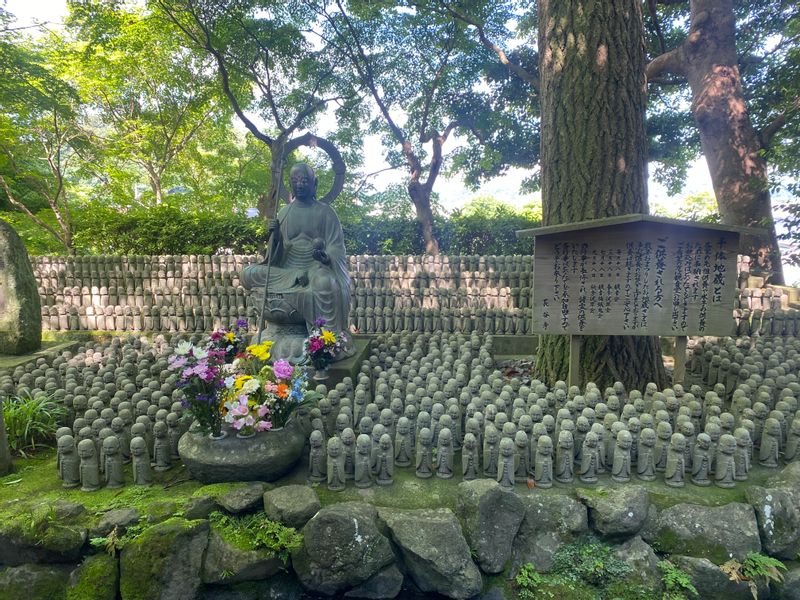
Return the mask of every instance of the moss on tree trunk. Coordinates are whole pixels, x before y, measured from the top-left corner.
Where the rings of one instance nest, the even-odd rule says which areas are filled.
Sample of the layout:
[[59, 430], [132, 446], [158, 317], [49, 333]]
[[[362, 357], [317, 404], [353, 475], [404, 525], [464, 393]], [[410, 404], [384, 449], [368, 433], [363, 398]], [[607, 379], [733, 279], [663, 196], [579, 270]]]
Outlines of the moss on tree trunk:
[[[641, 6], [636, 0], [541, 0], [538, 5], [541, 88], [541, 171], [544, 226], [632, 213], [647, 213], [645, 111], [645, 58]], [[667, 383], [657, 337], [587, 336], [582, 339], [581, 382], [593, 381], [601, 388], [619, 379], [629, 388], [639, 388], [651, 380], [662, 386]], [[542, 336], [537, 353], [537, 375], [549, 383], [568, 377], [569, 339], [564, 336]]]

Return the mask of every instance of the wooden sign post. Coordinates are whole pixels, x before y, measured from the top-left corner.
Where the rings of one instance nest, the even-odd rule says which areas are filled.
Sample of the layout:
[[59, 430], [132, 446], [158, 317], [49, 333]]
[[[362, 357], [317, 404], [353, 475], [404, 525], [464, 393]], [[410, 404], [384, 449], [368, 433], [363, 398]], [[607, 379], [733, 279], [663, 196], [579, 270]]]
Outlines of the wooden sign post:
[[570, 335], [569, 385], [579, 385], [580, 335], [643, 335], [672, 336], [676, 338], [674, 382], [683, 382], [687, 336], [700, 335], [724, 336], [733, 334], [735, 327], [732, 314], [737, 278], [736, 264], [740, 234], [754, 230], [720, 225], [690, 222], [638, 214], [518, 231], [518, 237], [536, 237], [532, 294], [534, 333]]

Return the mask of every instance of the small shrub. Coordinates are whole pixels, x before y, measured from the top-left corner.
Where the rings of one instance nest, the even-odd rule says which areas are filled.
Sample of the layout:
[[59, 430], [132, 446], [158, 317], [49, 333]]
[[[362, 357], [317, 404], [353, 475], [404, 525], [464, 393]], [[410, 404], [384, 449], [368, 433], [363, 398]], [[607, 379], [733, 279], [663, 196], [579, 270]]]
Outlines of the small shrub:
[[26, 451], [35, 451], [37, 446], [43, 446], [53, 441], [60, 421], [66, 414], [66, 408], [54, 400], [53, 396], [39, 393], [35, 396], [28, 395], [12, 396], [5, 400], [3, 404], [3, 414], [9, 445], [12, 451], [25, 455]]
[[663, 597], [663, 600], [688, 600], [698, 597], [698, 593], [691, 581], [689, 574], [679, 568], [669, 561], [665, 560], [658, 563], [659, 568], [662, 572], [662, 580], [665, 589]]
[[543, 578], [536, 570], [532, 563], [527, 563], [522, 565], [515, 579], [515, 583], [517, 587], [517, 597], [523, 600], [533, 600], [536, 596], [536, 588], [541, 585]]
[[750, 552], [742, 563], [734, 558], [724, 564], [719, 568], [735, 583], [746, 582], [755, 600], [758, 600], [758, 583], [782, 582], [784, 578], [780, 570], [786, 570], [786, 566], [780, 561], [771, 557]]
[[600, 542], [593, 538], [588, 538], [587, 540], [571, 543], [558, 550], [554, 556], [554, 571], [567, 579], [581, 580], [592, 586], [603, 587], [626, 576], [631, 570], [630, 566], [615, 556], [609, 546]]

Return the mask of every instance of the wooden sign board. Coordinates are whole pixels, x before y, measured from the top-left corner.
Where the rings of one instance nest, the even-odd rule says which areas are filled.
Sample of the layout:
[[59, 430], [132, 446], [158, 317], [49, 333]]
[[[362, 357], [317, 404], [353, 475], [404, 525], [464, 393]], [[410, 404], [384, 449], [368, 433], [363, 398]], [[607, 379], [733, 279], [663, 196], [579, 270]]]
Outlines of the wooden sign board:
[[739, 232], [722, 226], [707, 226], [638, 215], [627, 218], [615, 218], [519, 232], [520, 238], [530, 234], [536, 237], [534, 259], [533, 312], [534, 332], [546, 334], [592, 335], [649, 335], [672, 336], [702, 335], [729, 336], [734, 328], [732, 314], [737, 278], [736, 262], [739, 244]]

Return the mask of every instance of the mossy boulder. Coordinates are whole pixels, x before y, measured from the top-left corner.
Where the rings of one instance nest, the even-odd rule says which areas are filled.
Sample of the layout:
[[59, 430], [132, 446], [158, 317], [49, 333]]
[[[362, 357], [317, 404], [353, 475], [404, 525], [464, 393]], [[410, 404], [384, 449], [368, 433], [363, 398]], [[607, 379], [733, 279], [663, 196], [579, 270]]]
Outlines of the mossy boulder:
[[117, 600], [119, 584], [119, 563], [116, 557], [104, 553], [87, 557], [77, 569], [71, 573], [67, 590], [67, 600]]
[[173, 517], [146, 530], [123, 548], [120, 559], [120, 589], [123, 600], [192, 600], [197, 596], [201, 583], [202, 558], [208, 543], [209, 522], [202, 520], [189, 521], [178, 517]]
[[626, 485], [606, 488], [604, 487], [587, 489], [581, 488], [576, 489], [576, 495], [589, 509], [589, 520], [590, 526], [603, 536], [609, 538], [624, 538], [632, 536], [639, 532], [647, 519], [650, 502], [648, 492], [644, 487], [636, 485]]
[[378, 526], [376, 509], [368, 504], [356, 502], [346, 502], [323, 508], [303, 527], [303, 545], [292, 553], [292, 566], [302, 584], [310, 590], [331, 596], [358, 586], [395, 561], [395, 557], [388, 537], [382, 533]]
[[409, 510], [380, 508], [379, 516], [389, 529], [393, 541], [399, 549], [408, 573], [418, 588], [424, 592], [435, 592], [454, 599], [465, 599], [477, 595], [482, 590], [482, 580], [480, 572], [472, 560], [469, 547], [462, 533], [456, 515], [449, 509], [427, 509]]
[[267, 580], [255, 582], [246, 582], [228, 585], [209, 585], [204, 587], [199, 596], [199, 600], [302, 600], [306, 597], [303, 589], [295, 577], [287, 573], [279, 573]]
[[28, 563], [74, 563], [78, 562], [87, 539], [87, 529], [75, 518], [60, 518], [55, 507], [45, 504], [35, 506], [27, 505], [20, 506], [16, 511], [0, 520], [0, 564], [16, 566]]
[[747, 500], [754, 509], [764, 551], [768, 554], [779, 558], [793, 560], [800, 554], [800, 489], [765, 488], [757, 486], [752, 486], [745, 491]]
[[740, 503], [732, 503], [719, 507], [709, 507], [691, 504], [677, 504], [653, 515], [642, 531], [642, 538], [654, 547], [658, 552], [706, 558], [716, 564], [722, 564], [731, 558], [743, 560], [749, 552], [761, 552], [761, 544], [755, 514], [751, 505]]
[[495, 481], [490, 479], [477, 479], [460, 483], [458, 487], [455, 512], [461, 523], [465, 538], [480, 568], [486, 573], [493, 574], [501, 572], [511, 557], [512, 543], [518, 531], [524, 516], [524, 507], [522, 502], [513, 491], [505, 490]]
[[[688, 574], [701, 599], [738, 600], [752, 600], [753, 596], [746, 582], [734, 583], [717, 565], [705, 558], [674, 555], [669, 557], [670, 561]], [[762, 584], [758, 586], [758, 598], [769, 598], [769, 587]]]
[[264, 493], [273, 487], [269, 484], [262, 482], [233, 482], [229, 483], [220, 483], [203, 486], [192, 495], [198, 498], [209, 497], [220, 507], [229, 513], [234, 515], [256, 511], [261, 508]]
[[651, 547], [637, 536], [613, 549], [614, 556], [632, 568], [622, 584], [626, 586], [636, 585], [659, 597], [663, 587], [660, 569], [658, 567], [659, 559]]
[[0, 570], [0, 598], [6, 599], [43, 600], [67, 600], [67, 582], [69, 578], [70, 567], [51, 565], [26, 564]]
[[539, 572], [547, 572], [553, 569], [553, 556], [558, 549], [588, 533], [588, 515], [586, 506], [571, 497], [557, 494], [544, 493], [524, 496], [520, 498], [523, 505], [524, 516], [512, 546], [512, 552], [514, 559], [514, 571], [522, 564], [532, 563]]
[[204, 557], [202, 571], [202, 581], [207, 584], [225, 583], [226, 584], [267, 579], [279, 571], [283, 566], [283, 562], [274, 556], [269, 550], [247, 550], [238, 547], [225, 538], [224, 534], [212, 528], [209, 537], [208, 546]]
[[320, 510], [321, 506], [318, 495], [311, 487], [302, 485], [286, 485], [263, 493], [263, 501], [264, 511], [270, 520], [279, 522], [289, 527], [300, 529]]
[[0, 354], [20, 355], [36, 351], [41, 347], [41, 309], [38, 289], [26, 248], [15, 230], [5, 221], [0, 220]]

